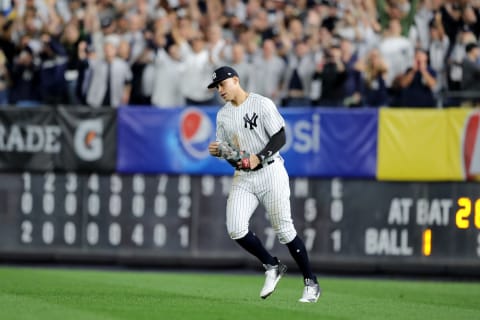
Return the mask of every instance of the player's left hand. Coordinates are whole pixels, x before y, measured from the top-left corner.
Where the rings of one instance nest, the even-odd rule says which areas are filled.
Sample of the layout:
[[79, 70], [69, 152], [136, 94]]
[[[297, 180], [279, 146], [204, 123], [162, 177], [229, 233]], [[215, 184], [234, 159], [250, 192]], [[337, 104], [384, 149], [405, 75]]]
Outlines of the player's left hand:
[[251, 154], [249, 158], [250, 168], [251, 169], [253, 170], [254, 169], [260, 164], [260, 160], [256, 154]]
[[239, 161], [237, 163], [237, 168], [241, 170], [252, 170], [256, 168], [260, 163], [260, 161], [258, 157], [254, 154], [249, 154], [245, 151], [241, 151], [241, 157]]

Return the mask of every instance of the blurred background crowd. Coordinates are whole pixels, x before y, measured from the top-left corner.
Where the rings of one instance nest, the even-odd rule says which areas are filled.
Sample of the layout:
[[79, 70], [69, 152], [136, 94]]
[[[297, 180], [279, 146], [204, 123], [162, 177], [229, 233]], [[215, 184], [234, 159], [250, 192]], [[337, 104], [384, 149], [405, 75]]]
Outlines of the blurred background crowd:
[[244, 88], [270, 97], [280, 106], [345, 107], [433, 107], [465, 105], [480, 105], [480, 53], [478, 38], [480, 34], [480, 0], [452, 0], [195, 0], [0, 0], [0, 105], [30, 106], [49, 105], [130, 106], [147, 105], [162, 108], [181, 107], [187, 105], [213, 105], [221, 103], [215, 91], [206, 89], [214, 69], [219, 66], [229, 64], [237, 70]]

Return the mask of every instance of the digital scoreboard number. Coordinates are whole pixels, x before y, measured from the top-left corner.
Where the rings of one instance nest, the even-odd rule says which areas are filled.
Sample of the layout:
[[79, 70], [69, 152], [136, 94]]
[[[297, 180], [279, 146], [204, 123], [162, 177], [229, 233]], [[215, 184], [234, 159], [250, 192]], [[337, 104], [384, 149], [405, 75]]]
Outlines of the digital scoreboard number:
[[27, 247], [77, 249], [92, 251], [99, 249], [115, 250], [152, 248], [178, 252], [186, 250], [190, 247], [190, 229], [193, 210], [192, 205], [191, 177], [187, 176], [169, 177], [164, 175], [148, 179], [141, 175], [123, 176], [118, 175], [100, 176], [96, 174], [81, 176], [71, 173], [60, 175], [49, 173], [42, 175], [34, 175], [25, 172], [21, 177], [23, 187], [20, 198], [18, 215], [19, 221], [19, 244]]
[[[225, 208], [232, 177], [177, 175], [142, 175], [51, 173], [42, 174], [25, 172], [20, 174], [0, 174], [0, 201], [4, 203], [0, 209], [0, 254], [11, 253], [19, 255], [54, 256], [61, 260], [63, 255], [73, 255], [80, 259], [95, 260], [95, 256], [127, 256], [158, 264], [181, 258], [194, 263], [196, 258], [207, 259], [215, 266], [219, 260], [245, 259], [245, 254], [227, 235], [225, 224]], [[358, 180], [291, 178], [291, 193], [292, 215], [297, 230], [304, 241], [314, 265], [320, 267], [332, 264], [348, 270], [359, 264], [378, 269], [385, 265], [401, 268], [405, 266], [462, 267], [480, 271], [480, 185], [476, 183], [430, 183], [382, 182]], [[252, 217], [251, 228], [273, 254], [289, 260], [288, 251], [278, 241], [261, 206]]]
[[475, 227], [475, 217], [479, 215], [478, 206], [480, 195], [480, 185], [476, 183], [404, 183], [361, 181], [343, 181], [343, 208], [346, 221], [341, 230], [349, 232], [349, 240], [342, 239], [343, 253], [349, 256], [356, 256], [366, 261], [383, 262], [405, 264], [435, 265], [442, 266], [455, 264], [471, 268], [480, 266], [480, 228]]

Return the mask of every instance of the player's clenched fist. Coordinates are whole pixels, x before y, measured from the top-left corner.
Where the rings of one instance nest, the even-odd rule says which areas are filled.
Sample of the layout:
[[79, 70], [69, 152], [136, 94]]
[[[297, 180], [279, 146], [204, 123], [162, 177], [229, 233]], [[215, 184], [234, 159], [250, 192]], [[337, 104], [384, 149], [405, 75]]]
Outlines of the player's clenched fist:
[[258, 166], [259, 160], [257, 156], [249, 153], [245, 151], [241, 151], [229, 144], [228, 142], [224, 141], [220, 142], [216, 141], [209, 144], [209, 150], [210, 154], [217, 157], [222, 158], [226, 160], [234, 167], [241, 170], [249, 170], [253, 169]]
[[210, 143], [208, 147], [209, 153], [213, 156], [219, 157], [220, 156], [218, 146], [219, 146], [219, 142], [218, 141], [214, 141]]

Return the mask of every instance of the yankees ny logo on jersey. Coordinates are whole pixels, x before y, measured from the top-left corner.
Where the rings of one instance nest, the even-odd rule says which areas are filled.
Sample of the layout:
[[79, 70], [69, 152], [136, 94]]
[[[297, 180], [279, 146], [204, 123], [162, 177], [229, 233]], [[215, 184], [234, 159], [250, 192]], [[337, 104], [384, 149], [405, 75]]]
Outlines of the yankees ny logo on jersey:
[[245, 128], [247, 128], [247, 124], [250, 125], [250, 130], [253, 130], [255, 126], [256, 127], [257, 127], [257, 123], [258, 115], [254, 112], [252, 116], [250, 118], [248, 114], [245, 114], [245, 116], [243, 118], [245, 122]]

